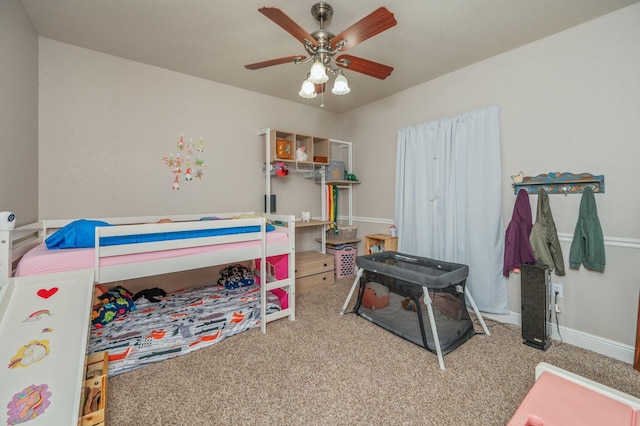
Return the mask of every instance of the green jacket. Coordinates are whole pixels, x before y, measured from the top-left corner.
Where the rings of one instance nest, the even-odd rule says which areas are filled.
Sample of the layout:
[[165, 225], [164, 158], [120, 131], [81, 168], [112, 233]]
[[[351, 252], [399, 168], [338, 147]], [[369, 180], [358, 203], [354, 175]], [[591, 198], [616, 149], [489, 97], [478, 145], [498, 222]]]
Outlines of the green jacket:
[[538, 263], [545, 265], [549, 268], [549, 272], [555, 269], [555, 274], [561, 276], [565, 276], [565, 269], [563, 256], [560, 243], [550, 207], [549, 200], [547, 193], [541, 188], [538, 192], [538, 199], [536, 221], [532, 229], [529, 240], [535, 254]]
[[581, 201], [578, 220], [576, 224], [574, 235], [570, 250], [570, 269], [579, 269], [581, 263], [585, 268], [603, 273], [605, 266], [605, 250], [603, 234], [597, 214], [597, 209], [593, 192], [590, 187], [585, 187]]

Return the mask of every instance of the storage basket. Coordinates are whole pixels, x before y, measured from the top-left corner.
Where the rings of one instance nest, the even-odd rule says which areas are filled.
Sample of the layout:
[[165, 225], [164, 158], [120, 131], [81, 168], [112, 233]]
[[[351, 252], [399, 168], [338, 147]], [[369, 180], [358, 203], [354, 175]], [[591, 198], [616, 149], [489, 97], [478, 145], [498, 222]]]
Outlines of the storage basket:
[[355, 245], [344, 244], [333, 247], [327, 247], [326, 250], [327, 254], [334, 254], [335, 267], [334, 270], [336, 279], [355, 275], [355, 271], [357, 252], [357, 248]]
[[357, 231], [357, 226], [337, 225], [337, 234], [335, 229], [327, 229], [327, 240], [334, 240], [355, 239]]

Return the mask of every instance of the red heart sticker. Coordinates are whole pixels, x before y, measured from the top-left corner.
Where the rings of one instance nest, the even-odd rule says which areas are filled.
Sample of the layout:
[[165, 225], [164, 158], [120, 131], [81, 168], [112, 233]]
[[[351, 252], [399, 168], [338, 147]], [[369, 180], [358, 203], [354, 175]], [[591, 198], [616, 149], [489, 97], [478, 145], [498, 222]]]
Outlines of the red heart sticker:
[[50, 289], [41, 289], [37, 291], [37, 295], [45, 299], [47, 299], [55, 294], [58, 290], [58, 288], [57, 287], [53, 287]]

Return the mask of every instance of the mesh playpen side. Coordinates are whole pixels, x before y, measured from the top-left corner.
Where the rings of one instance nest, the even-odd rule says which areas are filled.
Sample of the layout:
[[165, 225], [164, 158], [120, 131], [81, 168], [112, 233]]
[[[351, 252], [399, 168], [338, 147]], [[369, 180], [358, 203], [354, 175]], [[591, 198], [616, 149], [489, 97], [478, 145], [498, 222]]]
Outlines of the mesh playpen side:
[[421, 257], [386, 251], [372, 255], [358, 256], [356, 260], [360, 287], [354, 311], [358, 315], [393, 333], [438, 355], [440, 366], [444, 369], [442, 355], [449, 353], [472, 337], [475, 333], [472, 320], [467, 309], [465, 301], [468, 266]]

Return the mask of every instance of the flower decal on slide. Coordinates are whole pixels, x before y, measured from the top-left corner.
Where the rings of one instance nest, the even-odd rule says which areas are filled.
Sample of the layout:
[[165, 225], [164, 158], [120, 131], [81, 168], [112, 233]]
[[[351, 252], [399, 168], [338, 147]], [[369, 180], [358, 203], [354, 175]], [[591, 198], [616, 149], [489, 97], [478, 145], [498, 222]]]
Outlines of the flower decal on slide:
[[38, 385], [32, 384], [21, 391], [13, 395], [12, 400], [7, 404], [8, 412], [7, 425], [13, 425], [22, 424], [43, 414], [50, 404], [49, 398], [53, 395], [48, 389], [48, 385], [44, 384]]

